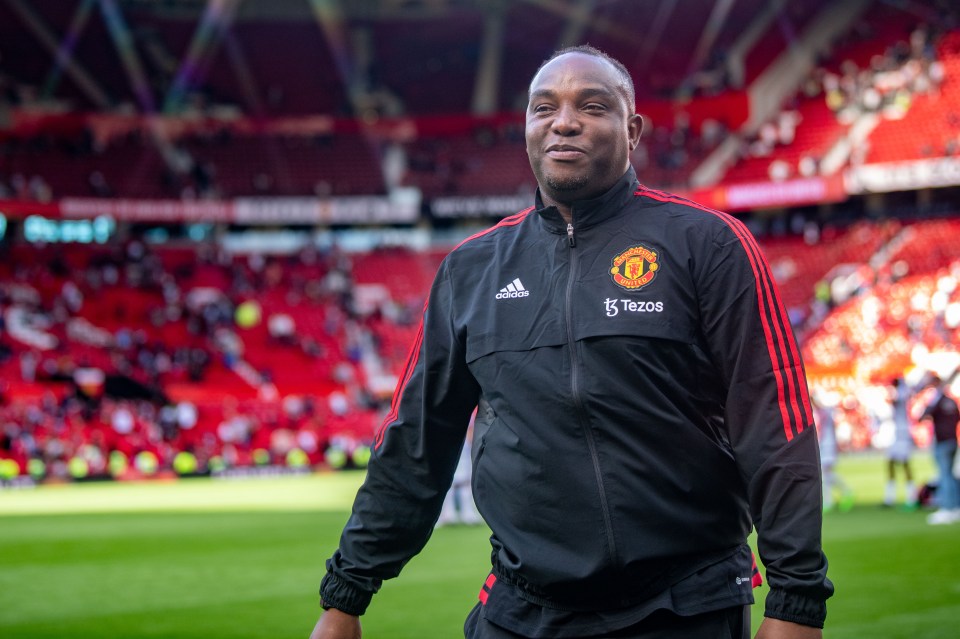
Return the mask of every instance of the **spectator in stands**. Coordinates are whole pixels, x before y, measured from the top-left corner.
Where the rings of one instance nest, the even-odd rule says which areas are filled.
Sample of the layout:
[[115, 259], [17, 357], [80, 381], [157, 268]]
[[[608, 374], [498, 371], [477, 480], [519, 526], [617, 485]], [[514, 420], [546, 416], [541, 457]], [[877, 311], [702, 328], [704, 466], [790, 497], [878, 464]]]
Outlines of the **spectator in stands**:
[[93, 170], [88, 176], [88, 182], [92, 195], [99, 198], [108, 198], [113, 196], [113, 191], [102, 172], [98, 170]]
[[298, 339], [296, 333], [296, 325], [294, 319], [287, 313], [272, 313], [268, 320], [268, 331], [271, 338], [280, 344], [287, 345], [298, 344]]
[[198, 417], [198, 412], [195, 404], [184, 399], [176, 404], [177, 425], [178, 429], [187, 431], [191, 430], [197, 425]]
[[24, 350], [20, 356], [20, 369], [21, 379], [25, 382], [32, 383], [36, 380], [39, 357], [35, 351], [31, 350]]
[[815, 175], [819, 172], [819, 163], [816, 157], [809, 154], [804, 154], [798, 162], [798, 172], [803, 177], [811, 177]]
[[111, 426], [116, 433], [120, 435], [128, 435], [132, 433], [135, 427], [134, 415], [130, 407], [129, 403], [124, 401], [117, 404], [112, 404], [112, 409], [109, 413]]
[[933, 377], [932, 384], [935, 389], [935, 394], [922, 414], [921, 419], [928, 419], [933, 423], [934, 439], [934, 454], [939, 476], [936, 494], [939, 509], [928, 517], [927, 522], [934, 525], [960, 522], [960, 482], [954, 475], [955, 460], [958, 448], [957, 427], [960, 420], [960, 410], [956, 401], [946, 394], [947, 386], [939, 377]]
[[751, 235], [738, 220], [641, 186], [628, 158], [643, 129], [630, 76], [622, 64], [590, 46], [561, 50], [542, 65], [530, 84], [526, 134], [528, 157], [539, 186], [533, 207], [464, 242], [443, 261], [429, 296], [417, 342], [375, 444], [366, 479], [320, 588], [324, 611], [311, 636], [315, 639], [356, 639], [361, 633], [359, 618], [384, 579], [393, 577], [426, 543], [452, 481], [472, 412], [482, 396], [491, 414], [476, 419], [474, 484], [479, 510], [493, 531], [493, 569], [465, 626], [466, 637], [748, 637], [753, 564], [746, 538], [754, 521], [771, 588], [758, 638], [819, 638], [832, 588], [821, 546], [821, 481], [816, 437], [802, 363], [771, 275]]
[[902, 376], [894, 379], [889, 389], [893, 428], [893, 440], [887, 451], [887, 482], [884, 495], [884, 505], [893, 507], [897, 498], [897, 490], [896, 471], [898, 467], [902, 469], [905, 482], [904, 504], [909, 508], [917, 506], [917, 494], [910, 463], [912, 452], [916, 445], [910, 430], [909, 402], [913, 392]]
[[45, 203], [52, 201], [53, 197], [53, 193], [52, 189], [45, 179], [39, 175], [34, 175], [29, 178], [28, 187], [31, 200], [36, 202]]

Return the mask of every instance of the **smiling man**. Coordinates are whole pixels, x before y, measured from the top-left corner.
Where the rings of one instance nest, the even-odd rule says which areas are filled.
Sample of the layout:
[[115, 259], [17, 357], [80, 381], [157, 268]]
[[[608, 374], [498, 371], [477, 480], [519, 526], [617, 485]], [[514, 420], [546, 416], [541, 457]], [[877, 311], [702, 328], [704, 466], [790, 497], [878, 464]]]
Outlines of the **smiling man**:
[[442, 263], [431, 290], [418, 338], [376, 441], [366, 479], [321, 586], [323, 613], [312, 639], [357, 638], [360, 618], [384, 579], [394, 577], [427, 541], [452, 478], [471, 413], [479, 404], [473, 435], [473, 488], [478, 509], [491, 528], [492, 566], [464, 628], [468, 639], [563, 638], [747, 638], [753, 563], [747, 538], [754, 525], [770, 589], [758, 638], [803, 639], [820, 637], [831, 587], [821, 546], [821, 498], [817, 439], [800, 354], [772, 277], [753, 237], [737, 219], [640, 184], [629, 160], [643, 129], [629, 72], [618, 62], [590, 46], [559, 51], [540, 68], [531, 82], [526, 120], [527, 153], [539, 186], [534, 206], [461, 243]]

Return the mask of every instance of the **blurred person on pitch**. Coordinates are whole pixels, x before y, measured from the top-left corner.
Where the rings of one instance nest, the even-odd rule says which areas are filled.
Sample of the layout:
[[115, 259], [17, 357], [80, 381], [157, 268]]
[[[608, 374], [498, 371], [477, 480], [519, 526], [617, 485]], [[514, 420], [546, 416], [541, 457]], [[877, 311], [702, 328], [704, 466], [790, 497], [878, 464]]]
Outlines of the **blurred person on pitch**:
[[481, 525], [483, 521], [477, 510], [472, 492], [472, 438], [475, 419], [471, 419], [450, 488], [447, 492], [436, 525], [443, 526], [460, 524], [469, 525]]
[[938, 510], [928, 516], [927, 522], [934, 525], [954, 523], [960, 521], [960, 483], [954, 473], [957, 452], [958, 448], [957, 427], [960, 420], [960, 410], [956, 401], [945, 393], [949, 385], [935, 375], [930, 382], [935, 389], [935, 393], [921, 416], [921, 420], [929, 419], [933, 423], [934, 441], [934, 455], [939, 477], [936, 492]]
[[911, 509], [917, 506], [918, 496], [910, 464], [912, 453], [916, 445], [910, 429], [909, 402], [914, 391], [902, 377], [896, 377], [888, 388], [893, 428], [893, 440], [887, 451], [887, 481], [884, 494], [884, 505], [889, 507], [895, 505], [897, 498], [896, 472], [898, 466], [902, 469], [904, 478], [904, 506]]
[[[815, 394], [812, 398], [818, 430], [820, 453], [821, 468], [823, 483], [823, 508], [824, 512], [832, 511], [837, 505], [841, 511], [847, 511], [852, 508], [854, 499], [852, 489], [835, 470], [839, 456], [839, 448], [836, 432], [836, 408], [835, 401]], [[834, 501], [839, 496], [839, 502]]]
[[622, 64], [590, 46], [560, 50], [541, 66], [530, 83], [525, 132], [528, 156], [539, 186], [533, 206], [464, 241], [445, 258], [434, 281], [411, 357], [375, 443], [368, 473], [320, 587], [322, 612], [311, 639], [360, 638], [362, 615], [384, 579], [392, 578], [427, 542], [453, 476], [471, 413], [483, 397], [475, 428], [473, 486], [478, 509], [492, 531], [492, 569], [463, 628], [467, 638], [746, 638], [750, 631], [752, 553], [746, 541], [754, 525], [770, 591], [758, 638], [821, 638], [831, 584], [821, 546], [822, 501], [817, 436], [800, 355], [771, 273], [753, 237], [736, 218], [640, 184], [629, 160], [643, 130], [631, 78]]

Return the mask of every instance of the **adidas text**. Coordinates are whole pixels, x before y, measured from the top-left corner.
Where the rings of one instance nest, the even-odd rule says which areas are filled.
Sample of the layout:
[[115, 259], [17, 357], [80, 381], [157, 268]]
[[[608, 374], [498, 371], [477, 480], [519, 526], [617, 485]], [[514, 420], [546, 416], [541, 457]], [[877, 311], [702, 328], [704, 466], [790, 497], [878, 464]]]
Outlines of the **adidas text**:
[[525, 289], [519, 278], [516, 278], [509, 284], [501, 289], [495, 296], [496, 299], [503, 299], [520, 298], [529, 296], [529, 291]]

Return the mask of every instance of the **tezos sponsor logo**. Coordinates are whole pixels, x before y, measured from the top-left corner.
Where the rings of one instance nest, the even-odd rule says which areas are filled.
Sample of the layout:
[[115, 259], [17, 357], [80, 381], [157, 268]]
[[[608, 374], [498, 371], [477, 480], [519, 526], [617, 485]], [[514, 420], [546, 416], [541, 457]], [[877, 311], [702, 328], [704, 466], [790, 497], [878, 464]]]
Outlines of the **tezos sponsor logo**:
[[606, 298], [605, 303], [605, 314], [609, 317], [614, 317], [618, 315], [621, 310], [627, 313], [659, 313], [663, 311], [664, 305], [662, 301], [639, 301], [627, 299]]

